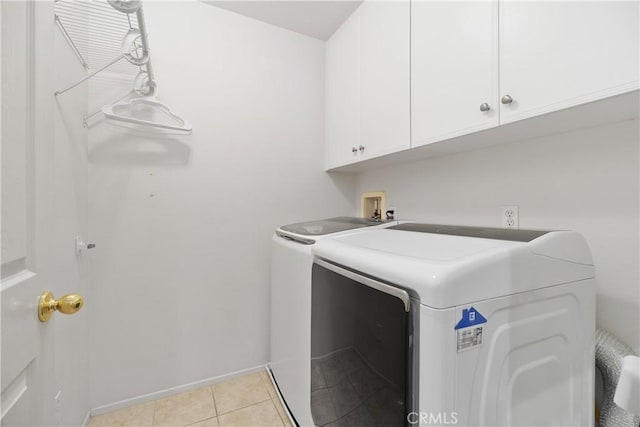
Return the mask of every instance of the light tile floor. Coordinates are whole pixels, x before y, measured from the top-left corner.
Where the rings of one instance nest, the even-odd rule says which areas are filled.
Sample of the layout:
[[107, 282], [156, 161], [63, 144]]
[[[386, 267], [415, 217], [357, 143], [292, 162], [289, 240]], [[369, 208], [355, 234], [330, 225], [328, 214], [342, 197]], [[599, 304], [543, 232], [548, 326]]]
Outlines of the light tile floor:
[[203, 427], [269, 427], [273, 426], [290, 427], [291, 423], [284, 411], [271, 381], [266, 371], [258, 372], [220, 383], [115, 411], [92, 417], [88, 423], [88, 427], [127, 427], [162, 426], [180, 427], [184, 426]]

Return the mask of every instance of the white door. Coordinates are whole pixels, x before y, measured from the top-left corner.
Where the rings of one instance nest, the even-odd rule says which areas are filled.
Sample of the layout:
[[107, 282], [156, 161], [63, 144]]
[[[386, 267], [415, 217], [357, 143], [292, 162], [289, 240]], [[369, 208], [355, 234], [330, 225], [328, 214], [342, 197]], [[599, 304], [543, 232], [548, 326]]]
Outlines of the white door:
[[326, 139], [326, 167], [330, 168], [358, 161], [360, 157], [357, 149], [360, 142], [360, 54], [359, 50], [360, 40], [360, 13], [358, 8], [327, 42], [326, 49], [325, 119]]
[[40, 323], [37, 313], [38, 300], [41, 292], [52, 288], [52, 248], [50, 244], [53, 230], [53, 91], [49, 84], [52, 47], [53, 2], [31, 1], [0, 1], [1, 55], [1, 110], [0, 127], [1, 133], [1, 178], [2, 182], [1, 213], [2, 236], [1, 247], [1, 422], [2, 426], [34, 426], [55, 424], [53, 335], [50, 324]]
[[412, 146], [415, 147], [485, 129], [498, 125], [498, 10], [497, 1], [455, 2], [418, 0], [411, 3], [411, 60]]
[[365, 1], [360, 8], [360, 127], [360, 143], [358, 147], [363, 159], [375, 157], [410, 148], [410, 3], [406, 1]]
[[537, 1], [533, 2], [503, 1], [500, 5], [500, 97], [509, 95], [513, 102], [501, 106], [500, 116], [502, 124], [565, 108], [632, 90], [638, 87], [639, 38], [638, 27], [639, 3], [635, 1]]

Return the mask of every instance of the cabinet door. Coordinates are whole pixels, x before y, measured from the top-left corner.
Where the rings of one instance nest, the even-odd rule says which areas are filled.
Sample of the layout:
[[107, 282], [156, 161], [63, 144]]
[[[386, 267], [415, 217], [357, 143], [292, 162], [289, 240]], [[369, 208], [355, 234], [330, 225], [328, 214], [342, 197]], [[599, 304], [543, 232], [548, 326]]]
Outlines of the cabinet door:
[[553, 1], [519, 2], [505, 1], [500, 4], [500, 96], [511, 96], [511, 104], [501, 104], [501, 122], [506, 123], [626, 92], [638, 88], [639, 35], [638, 30], [638, 1], [592, 1], [561, 2]]
[[356, 10], [328, 41], [326, 46], [325, 83], [325, 133], [326, 167], [330, 168], [354, 162], [360, 157], [357, 150], [353, 152], [352, 148], [357, 148], [360, 142], [360, 17], [359, 10]]
[[410, 148], [410, 3], [406, 1], [365, 1], [359, 9], [360, 15], [360, 82], [361, 116], [360, 114], [362, 159], [374, 157]]
[[498, 125], [498, 70], [497, 5], [495, 1], [456, 2], [413, 1], [411, 13], [411, 64], [412, 146], [419, 146], [484, 129]]

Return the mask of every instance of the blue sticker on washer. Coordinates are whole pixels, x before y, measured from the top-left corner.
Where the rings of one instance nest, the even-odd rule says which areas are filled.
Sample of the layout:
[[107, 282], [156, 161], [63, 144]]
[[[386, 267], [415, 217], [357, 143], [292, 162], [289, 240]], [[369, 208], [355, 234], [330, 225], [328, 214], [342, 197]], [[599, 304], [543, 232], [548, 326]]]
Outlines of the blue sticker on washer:
[[477, 310], [472, 307], [468, 309], [463, 309], [462, 318], [456, 325], [454, 329], [456, 330], [469, 327], [476, 325], [482, 324], [487, 322], [486, 318], [483, 317]]

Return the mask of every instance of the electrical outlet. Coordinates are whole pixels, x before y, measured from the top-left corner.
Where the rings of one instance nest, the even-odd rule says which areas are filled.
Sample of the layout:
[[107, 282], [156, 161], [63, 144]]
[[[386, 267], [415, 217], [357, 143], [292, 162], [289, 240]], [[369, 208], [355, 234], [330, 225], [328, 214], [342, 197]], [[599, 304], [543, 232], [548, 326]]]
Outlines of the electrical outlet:
[[501, 211], [501, 216], [502, 226], [505, 228], [515, 228], [515, 229], [519, 228], [519, 218], [518, 205], [503, 205]]

